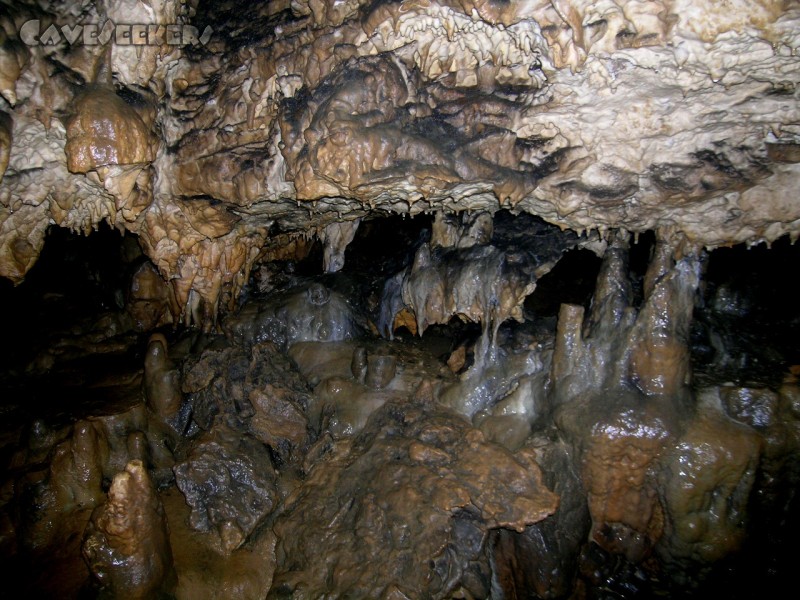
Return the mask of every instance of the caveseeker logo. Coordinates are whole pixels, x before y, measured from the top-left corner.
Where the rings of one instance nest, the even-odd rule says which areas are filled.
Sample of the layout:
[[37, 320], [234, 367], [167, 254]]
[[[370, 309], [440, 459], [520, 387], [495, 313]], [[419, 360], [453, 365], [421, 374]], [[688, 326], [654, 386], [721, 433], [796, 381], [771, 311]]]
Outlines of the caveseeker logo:
[[196, 45], [205, 45], [210, 39], [213, 32], [211, 26], [206, 26], [202, 33], [194, 26], [175, 24], [116, 24], [109, 19], [101, 26], [95, 23], [85, 23], [74, 25], [61, 25], [51, 24], [42, 31], [40, 20], [29, 20], [20, 28], [20, 39], [29, 46], [43, 45], [48, 46], [56, 46], [66, 41], [70, 46], [80, 44], [88, 46], [105, 45], [112, 41], [115, 45], [154, 46], [171, 45], [175, 46]]

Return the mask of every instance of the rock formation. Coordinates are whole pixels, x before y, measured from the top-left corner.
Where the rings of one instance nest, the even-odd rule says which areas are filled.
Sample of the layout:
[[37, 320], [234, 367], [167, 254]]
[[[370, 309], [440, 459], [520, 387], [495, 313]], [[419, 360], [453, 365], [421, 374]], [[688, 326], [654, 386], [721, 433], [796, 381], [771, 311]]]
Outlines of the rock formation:
[[[0, 188], [0, 273], [19, 282], [37, 259], [48, 222], [87, 232], [103, 221], [135, 233], [175, 295], [174, 317], [211, 325], [219, 308], [231, 307], [264, 243], [278, 231], [297, 236], [318, 233], [327, 243], [326, 270], [337, 270], [349, 237], [337, 229], [377, 210], [401, 213], [515, 208], [577, 231], [610, 229], [679, 231], [694, 242], [712, 246], [797, 236], [800, 210], [788, 193], [797, 174], [797, 7], [791, 2], [739, 2], [729, 9], [712, 2], [653, 1], [429, 2], [274, 2], [242, 8], [233, 1], [215, 3], [139, 0], [115, 7], [99, 2], [80, 15], [67, 5], [43, 16], [33, 3], [16, 3], [4, 19], [0, 58], [4, 107], [0, 128], [0, 164], [8, 164]], [[148, 45], [126, 45], [125, 30], [97, 34], [101, 44], [88, 44], [91, 23], [140, 24]], [[178, 41], [156, 31], [159, 24], [180, 28]], [[79, 29], [48, 29], [50, 22]]]
[[123, 471], [115, 476], [110, 489], [108, 501], [97, 509], [93, 515], [84, 540], [83, 551], [93, 573], [103, 587], [107, 589], [113, 597], [134, 599], [151, 598], [162, 592], [169, 591], [169, 586], [174, 584], [174, 576], [168, 531], [163, 509], [148, 474], [141, 461], [131, 461]]
[[[793, 575], [790, 552], [800, 531], [800, 363], [796, 293], [790, 284], [800, 231], [800, 3], [790, 0], [269, 0], [137, 0], [84, 2], [0, 1], [0, 307], [8, 332], [0, 350], [0, 564], [22, 569], [20, 597], [63, 596], [159, 597], [606, 598], [767, 594]], [[107, 245], [65, 244], [105, 237]]]

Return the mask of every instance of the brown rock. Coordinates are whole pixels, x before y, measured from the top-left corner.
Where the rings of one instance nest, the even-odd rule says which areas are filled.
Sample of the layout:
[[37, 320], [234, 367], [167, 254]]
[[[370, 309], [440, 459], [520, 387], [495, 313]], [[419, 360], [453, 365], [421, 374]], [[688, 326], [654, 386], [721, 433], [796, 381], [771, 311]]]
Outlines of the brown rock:
[[92, 573], [103, 588], [116, 598], [135, 599], [152, 598], [161, 592], [169, 591], [175, 584], [172, 557], [166, 519], [160, 500], [146, 470], [140, 461], [131, 461], [123, 471], [115, 476], [110, 489], [107, 502], [95, 510], [85, 535], [83, 553]]
[[699, 264], [696, 257], [688, 256], [678, 261], [673, 260], [674, 249], [667, 243], [659, 243], [645, 279], [646, 299], [631, 334], [630, 377], [645, 394], [673, 396], [685, 391], [690, 379], [688, 338], [694, 305], [694, 297], [699, 281]]
[[714, 408], [701, 408], [670, 452], [664, 456], [661, 474], [664, 505], [666, 511], [665, 536], [658, 549], [668, 563], [686, 567], [708, 565], [723, 558], [738, 549], [745, 538], [750, 491], [754, 483], [760, 454], [760, 440], [753, 430], [729, 419]]
[[169, 358], [166, 338], [161, 334], [154, 334], [149, 340], [145, 358], [144, 373], [144, 389], [148, 407], [151, 411], [164, 420], [173, 418], [180, 408], [182, 401], [180, 373], [173, 365]]
[[176, 483], [191, 508], [190, 525], [200, 532], [215, 532], [221, 553], [229, 554], [244, 543], [262, 519], [272, 512], [276, 503], [275, 474], [268, 450], [261, 442], [224, 423], [219, 423], [209, 432], [203, 435], [184, 461], [174, 467]]
[[155, 139], [136, 111], [111, 90], [96, 87], [86, 92], [76, 100], [74, 114], [67, 123], [67, 140], [65, 148], [69, 170], [74, 173], [84, 173], [102, 166], [148, 163], [155, 158]]
[[295, 452], [304, 448], [308, 441], [309, 435], [309, 423], [302, 406], [297, 400], [296, 394], [286, 388], [277, 387], [267, 384], [264, 389], [254, 390], [249, 394], [249, 399], [254, 411], [249, 427], [251, 432], [260, 440], [271, 447], [282, 456], [289, 460], [294, 456]]
[[544, 599], [570, 597], [578, 562], [578, 556], [590, 527], [589, 513], [580, 478], [574, 470], [567, 446], [559, 442], [545, 441], [545, 445], [537, 450], [546, 485], [560, 495], [561, 499], [556, 513], [520, 532], [500, 528], [490, 534], [490, 544], [488, 549], [492, 566], [494, 589], [501, 592], [500, 598], [522, 598], [535, 596]]
[[631, 561], [639, 561], [647, 555], [663, 533], [663, 511], [659, 501], [654, 478], [659, 459], [678, 430], [677, 416], [674, 410], [623, 392], [605, 397], [591, 408], [585, 406], [576, 409], [585, 413], [578, 417], [588, 426], [582, 439], [581, 475], [587, 493], [589, 508], [593, 524], [591, 538], [608, 551], [623, 554]]
[[136, 327], [139, 331], [147, 331], [172, 322], [173, 303], [170, 289], [161, 277], [150, 261], [143, 263], [136, 271], [132, 278], [126, 305], [126, 310], [134, 320]]
[[0, 111], [0, 181], [1, 181], [8, 165], [12, 146], [12, 137], [13, 125], [11, 117], [7, 113]]
[[278, 564], [269, 598], [334, 596], [371, 597], [448, 598], [459, 589], [475, 597], [488, 596], [488, 569], [483, 551], [488, 529], [506, 527], [520, 531], [555, 511], [559, 499], [543, 486], [539, 469], [528, 454], [515, 455], [487, 441], [460, 416], [434, 408], [425, 409], [413, 404], [390, 402], [374, 414], [358, 439], [336, 442], [329, 455], [315, 465], [304, 482], [286, 499], [285, 510], [275, 523]]

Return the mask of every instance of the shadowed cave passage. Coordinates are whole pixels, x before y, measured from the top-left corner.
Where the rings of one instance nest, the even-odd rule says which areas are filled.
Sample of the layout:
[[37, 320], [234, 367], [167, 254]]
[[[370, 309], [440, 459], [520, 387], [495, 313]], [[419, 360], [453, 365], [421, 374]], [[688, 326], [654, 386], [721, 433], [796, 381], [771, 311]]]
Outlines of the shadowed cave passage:
[[[0, 362], [0, 557], [5, 594], [13, 597], [201, 599], [205, 598], [558, 599], [776, 597], [793, 584], [800, 475], [800, 383], [794, 280], [800, 232], [800, 7], [796, 2], [685, 0], [390, 0], [127, 0], [123, 2], [0, 0], [0, 305], [6, 318]], [[199, 39], [180, 45], [162, 33], [193, 33]]]
[[[346, 247], [344, 267], [336, 273], [322, 273], [323, 243], [313, 241], [290, 256], [257, 265], [237, 309], [221, 319], [221, 333], [205, 334], [173, 324], [169, 295], [134, 239], [106, 229], [84, 237], [53, 229], [40, 262], [23, 285], [2, 289], [5, 310], [14, 312], [18, 349], [4, 348], [2, 549], [7, 577], [21, 594], [89, 598], [111, 593], [125, 597], [233, 597], [373, 596], [395, 588], [410, 597], [583, 598], [704, 597], [721, 589], [736, 599], [778, 588], [790, 579], [797, 511], [798, 397], [796, 378], [798, 315], [782, 265], [795, 264], [797, 249], [783, 240], [767, 247], [721, 249], [676, 259], [654, 235], [576, 236], [529, 217], [502, 213], [366, 219]], [[493, 352], [480, 356], [487, 314], [500, 318]], [[392, 341], [378, 334], [387, 305], [395, 307]], [[387, 282], [400, 281], [399, 296]]]

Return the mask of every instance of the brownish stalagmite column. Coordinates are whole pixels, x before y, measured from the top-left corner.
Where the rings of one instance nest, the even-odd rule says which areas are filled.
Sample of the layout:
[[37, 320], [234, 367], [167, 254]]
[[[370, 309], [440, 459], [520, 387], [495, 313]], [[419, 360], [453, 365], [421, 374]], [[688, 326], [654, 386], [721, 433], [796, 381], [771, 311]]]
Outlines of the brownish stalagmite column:
[[144, 366], [144, 388], [148, 409], [162, 419], [167, 420], [173, 418], [180, 408], [182, 397], [181, 390], [180, 375], [169, 358], [166, 338], [160, 334], [153, 334], [149, 341]]
[[756, 431], [730, 419], [720, 410], [716, 401], [701, 400], [698, 410], [675, 445], [663, 459], [659, 477], [659, 491], [665, 511], [665, 535], [658, 545], [659, 556], [669, 567], [670, 578], [683, 585], [690, 584], [697, 573], [739, 549], [745, 538], [748, 504], [759, 460], [761, 442]]
[[725, 415], [718, 395], [706, 394], [697, 402], [691, 389], [688, 340], [700, 270], [699, 253], [683, 244], [680, 257], [674, 245], [659, 239], [644, 281], [644, 298], [640, 309], [632, 308], [627, 269], [627, 244], [618, 234], [605, 255], [588, 323], [581, 332], [582, 311], [577, 307], [562, 307], [552, 369], [556, 422], [577, 450], [577, 464], [587, 496], [592, 523], [591, 540], [608, 552], [619, 554], [636, 563], [644, 560], [655, 551], [669, 569], [668, 578], [680, 586], [688, 585], [709, 566], [738, 549], [744, 539], [748, 500], [759, 460], [760, 444], [756, 431], [735, 422]]
[[673, 258], [675, 250], [669, 243], [659, 242], [645, 278], [644, 286], [645, 302], [639, 313], [628, 343], [630, 354], [628, 362], [628, 377], [645, 394], [673, 397], [685, 391], [690, 378], [688, 337], [693, 313], [695, 293], [699, 284], [699, 261], [696, 255], [686, 256], [677, 261]]
[[115, 598], [134, 600], [156, 598], [176, 584], [166, 519], [162, 505], [147, 471], [139, 460], [129, 462], [125, 469], [114, 477], [106, 503], [96, 509], [86, 531], [83, 547], [83, 553], [92, 573], [99, 582], [104, 592]]
[[620, 231], [613, 234], [603, 258], [589, 315], [585, 322], [584, 308], [572, 305], [562, 305], [559, 315], [557, 336], [551, 371], [552, 385], [551, 402], [556, 406], [572, 400], [591, 390], [598, 390], [607, 385], [620, 385], [619, 364], [620, 358], [624, 353], [622, 346], [625, 339], [621, 332], [628, 331], [636, 314], [630, 306], [632, 294], [628, 274], [629, 233]]
[[681, 360], [672, 358], [688, 356], [686, 335], [691, 317], [692, 298], [697, 285], [697, 262], [691, 256], [674, 264], [670, 247], [660, 247], [650, 269], [645, 299], [639, 312], [632, 305], [627, 259], [627, 234], [617, 233], [606, 253], [600, 272], [591, 312], [582, 337], [578, 337], [579, 311], [562, 308], [559, 336], [552, 370], [557, 422], [577, 449], [579, 468], [586, 491], [593, 524], [591, 538], [607, 551], [623, 554], [631, 561], [640, 561], [647, 556], [663, 533], [664, 513], [659, 501], [654, 476], [658, 469], [660, 457], [669, 449], [682, 428], [678, 392], [684, 389], [688, 366], [678, 371], [675, 365]]

